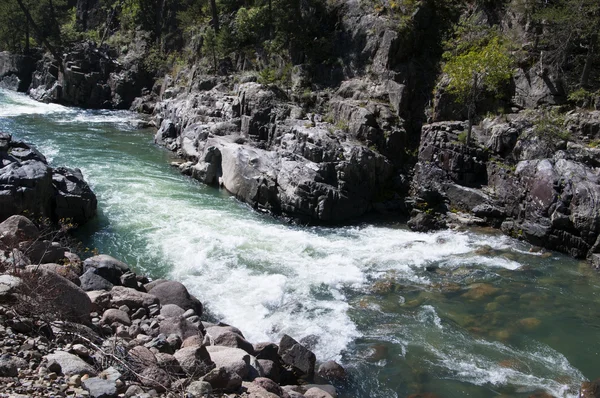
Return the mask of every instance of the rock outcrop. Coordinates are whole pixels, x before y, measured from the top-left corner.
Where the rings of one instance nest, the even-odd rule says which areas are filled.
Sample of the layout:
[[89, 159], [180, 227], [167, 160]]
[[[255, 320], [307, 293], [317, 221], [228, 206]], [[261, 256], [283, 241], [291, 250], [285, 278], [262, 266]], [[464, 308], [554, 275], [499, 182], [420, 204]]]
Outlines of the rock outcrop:
[[32, 74], [35, 68], [36, 58], [32, 56], [13, 54], [7, 52], [0, 52], [0, 88], [10, 89], [14, 91], [25, 92], [27, 91], [31, 82]]
[[569, 137], [548, 127], [544, 130], [535, 125], [535, 115], [510, 115], [494, 120], [486, 120], [475, 132], [476, 141], [469, 146], [457, 141], [459, 134], [463, 133], [465, 126], [459, 122], [443, 122], [424, 126], [413, 185], [413, 195], [423, 206], [442, 214], [449, 210], [471, 212], [476, 221], [501, 227], [507, 234], [524, 239], [536, 245], [564, 252], [579, 258], [588, 257], [595, 258], [600, 249], [598, 239], [600, 232], [600, 189], [597, 158], [599, 150], [587, 144], [597, 139], [597, 127], [593, 114], [573, 114], [562, 129], [570, 127], [573, 134]]
[[61, 167], [54, 169], [48, 166], [46, 159], [41, 153], [28, 144], [18, 141], [14, 141], [10, 135], [5, 133], [0, 133], [0, 221], [12, 215], [26, 213], [33, 215], [49, 217], [54, 220], [69, 219], [76, 224], [83, 224], [95, 216], [97, 204], [96, 198], [79, 170]]

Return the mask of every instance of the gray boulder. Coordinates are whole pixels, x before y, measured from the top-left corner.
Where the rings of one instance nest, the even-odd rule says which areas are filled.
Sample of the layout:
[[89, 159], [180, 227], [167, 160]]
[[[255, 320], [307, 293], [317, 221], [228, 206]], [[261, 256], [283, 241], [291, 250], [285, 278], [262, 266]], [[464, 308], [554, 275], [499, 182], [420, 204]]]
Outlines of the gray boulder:
[[91, 269], [95, 271], [95, 273], [108, 281], [114, 285], [120, 285], [120, 278], [124, 273], [129, 272], [129, 267], [124, 263], [108, 255], [100, 254], [86, 259], [83, 264], [83, 271], [85, 272]]
[[229, 371], [237, 373], [243, 380], [247, 376], [250, 370], [250, 355], [246, 352], [240, 349], [227, 347], [215, 346], [207, 346], [206, 349], [210, 356], [211, 360], [215, 363], [216, 367], [222, 367]]
[[8, 247], [16, 247], [20, 242], [37, 240], [40, 234], [38, 228], [26, 217], [19, 215], [12, 215], [1, 223], [0, 224], [0, 242], [1, 242]]
[[83, 375], [87, 374], [94, 377], [97, 373], [93, 367], [75, 355], [62, 351], [55, 351], [54, 353], [50, 354], [45, 357], [49, 370], [69, 376], [74, 375]]
[[19, 357], [8, 354], [2, 354], [0, 357], [0, 377], [18, 377], [18, 369], [26, 369], [29, 365], [27, 361]]
[[175, 304], [184, 310], [193, 309], [199, 317], [202, 315], [202, 305], [200, 301], [190, 294], [184, 285], [175, 281], [166, 281], [168, 282], [161, 283], [153, 287], [149, 292], [151, 294], [157, 297], [162, 305], [171, 304]]
[[113, 398], [117, 397], [117, 391], [116, 384], [114, 380], [109, 380], [98, 377], [92, 377], [82, 381], [82, 384], [85, 390], [89, 392], [89, 396], [93, 398]]
[[131, 309], [135, 309], [143, 307], [146, 308], [152, 305], [158, 304], [159, 300], [156, 296], [129, 288], [120, 286], [116, 286], [110, 291], [111, 297], [111, 303], [115, 306], [119, 307], [125, 305]]
[[206, 347], [202, 346], [189, 346], [177, 350], [173, 356], [179, 363], [184, 372], [186, 372], [188, 375], [203, 376], [216, 367], [208, 352]]

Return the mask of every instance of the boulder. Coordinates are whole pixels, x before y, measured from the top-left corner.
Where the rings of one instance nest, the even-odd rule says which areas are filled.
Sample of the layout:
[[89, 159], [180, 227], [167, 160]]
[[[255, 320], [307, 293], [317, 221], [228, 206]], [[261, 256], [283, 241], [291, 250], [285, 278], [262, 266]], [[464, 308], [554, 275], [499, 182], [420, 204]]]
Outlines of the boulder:
[[277, 383], [270, 379], [262, 377], [258, 377], [253, 380], [253, 383], [269, 392], [270, 392], [279, 396], [282, 396], [283, 392], [281, 388]]
[[347, 374], [344, 368], [335, 361], [330, 360], [323, 363], [319, 366], [317, 374], [322, 378], [329, 381], [334, 382], [341, 382], [347, 379]]
[[89, 392], [89, 396], [93, 398], [117, 398], [117, 389], [116, 384], [114, 380], [109, 380], [98, 377], [92, 377], [83, 380], [82, 383], [84, 389]]
[[184, 373], [179, 363], [176, 358], [172, 355], [167, 353], [160, 352], [155, 354], [156, 360], [157, 360], [157, 364], [160, 368], [165, 370], [168, 374], [177, 375]]
[[146, 308], [159, 303], [158, 298], [153, 295], [135, 290], [130, 288], [120, 286], [116, 286], [110, 291], [111, 297], [111, 304], [118, 307], [125, 305], [131, 309], [135, 309], [143, 307]]
[[108, 309], [103, 313], [101, 321], [105, 324], [110, 325], [116, 322], [117, 323], [127, 326], [131, 326], [131, 321], [127, 313], [121, 310], [117, 309]]
[[37, 269], [43, 269], [50, 272], [53, 272], [65, 278], [70, 281], [76, 285], [81, 287], [80, 284], [81, 283], [77, 274], [72, 267], [54, 263], [46, 263], [44, 264], [34, 265], [30, 265], [25, 268], [29, 271], [34, 271]]
[[82, 172], [78, 169], [72, 169], [63, 167], [53, 169], [52, 182], [54, 188], [53, 207], [54, 217], [59, 220], [67, 220], [70, 222], [81, 225], [92, 219], [96, 214], [97, 204], [97, 200], [95, 195], [83, 177]]
[[105, 309], [107, 309], [110, 305], [110, 301], [111, 297], [110, 293], [104, 290], [98, 291], [88, 291], [87, 294], [91, 302], [91, 312], [103, 313]]
[[202, 377], [203, 381], [210, 383], [213, 390], [218, 390], [226, 392], [232, 392], [236, 391], [241, 387], [242, 383], [242, 378], [235, 372], [222, 367], [217, 367]]
[[42, 269], [38, 269], [28, 273], [28, 281], [27, 288], [24, 293], [38, 309], [48, 314], [54, 314], [58, 319], [67, 320], [83, 323], [88, 323], [91, 310], [91, 302], [87, 294], [76, 285], [65, 278], [53, 272]]
[[189, 347], [185, 347], [177, 350], [173, 356], [179, 363], [181, 367], [188, 375], [200, 376], [204, 375], [216, 367], [210, 356], [205, 346], [191, 346]]
[[185, 310], [174, 304], [168, 304], [164, 305], [164, 303], [161, 308], [160, 315], [166, 318], [168, 318], [184, 316], [185, 312]]
[[320, 388], [316, 387], [311, 387], [313, 388], [310, 388], [303, 394], [305, 398], [334, 398], [333, 396], [324, 390]]
[[254, 348], [242, 335], [235, 332], [225, 327], [217, 326], [206, 328], [206, 335], [210, 337], [211, 345], [231, 347], [234, 348], [239, 348], [245, 351], [251, 355], [254, 355]]
[[75, 375], [83, 375], [87, 374], [93, 376], [97, 375], [95, 369], [90, 365], [75, 355], [62, 351], [55, 351], [55, 352], [44, 357], [46, 359], [48, 370], [68, 376]]
[[113, 284], [101, 276], [96, 273], [96, 269], [89, 268], [79, 277], [80, 287], [85, 291], [99, 291], [103, 290], [106, 291], [110, 291], [114, 286]]
[[163, 392], [168, 390], [171, 385], [171, 378], [169, 374], [164, 370], [156, 366], [147, 366], [141, 373], [140, 377], [141, 381], [144, 386], [152, 388], [158, 392]]
[[312, 379], [314, 372], [316, 357], [314, 353], [307, 349], [288, 335], [284, 335], [281, 340], [279, 346], [279, 350], [278, 352], [283, 362], [290, 367], [296, 373], [299, 378]]
[[199, 317], [202, 315], [202, 306], [201, 302], [189, 293], [184, 285], [175, 281], [167, 281], [152, 287], [149, 291], [149, 293], [157, 297], [162, 305], [171, 304], [175, 304], [184, 310], [193, 309]]
[[270, 360], [264, 359], [257, 359], [254, 364], [254, 368], [256, 369], [258, 376], [268, 378], [274, 381], [274, 382], [279, 383], [280, 379], [280, 368], [278, 363]]
[[206, 349], [210, 356], [211, 360], [215, 363], [216, 367], [222, 367], [229, 371], [237, 373], [243, 380], [248, 375], [250, 364], [250, 356], [247, 352], [237, 348], [224, 347], [218, 346], [207, 346]]
[[583, 382], [580, 389], [579, 398], [600, 398], [600, 379], [595, 379], [597, 380], [587, 382]]
[[120, 285], [120, 278], [124, 273], [129, 272], [129, 267], [124, 263], [108, 255], [100, 254], [86, 259], [83, 264], [83, 271], [86, 272], [91, 269], [95, 271], [96, 274], [107, 280], [114, 285]]
[[168, 336], [174, 334], [178, 336], [183, 341], [190, 337], [197, 336], [202, 337], [202, 333], [200, 329], [193, 323], [188, 319], [181, 316], [174, 317], [166, 318], [160, 321], [159, 328], [160, 333]]
[[157, 365], [157, 360], [154, 354], [147, 348], [143, 346], [135, 346], [129, 350], [128, 355], [131, 361], [137, 369], [142, 369], [148, 367]]
[[8, 247], [16, 247], [20, 242], [37, 240], [40, 235], [38, 228], [26, 217], [19, 215], [12, 215], [1, 223], [0, 224], [0, 242], [1, 242]]
[[18, 369], [26, 369], [29, 365], [27, 361], [19, 357], [8, 354], [2, 354], [0, 357], [0, 377], [18, 377]]

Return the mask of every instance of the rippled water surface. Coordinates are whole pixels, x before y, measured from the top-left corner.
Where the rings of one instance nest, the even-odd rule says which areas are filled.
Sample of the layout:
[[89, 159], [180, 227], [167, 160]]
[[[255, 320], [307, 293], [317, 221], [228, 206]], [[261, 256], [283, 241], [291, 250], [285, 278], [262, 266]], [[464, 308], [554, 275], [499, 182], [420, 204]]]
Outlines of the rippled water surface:
[[125, 112], [89, 111], [37, 103], [21, 95], [0, 91], [0, 129], [36, 145], [53, 164], [80, 168], [99, 197], [99, 218], [79, 232], [88, 246], [119, 258], [153, 277], [169, 276], [182, 282], [207, 305], [212, 315], [241, 328], [250, 341], [277, 340], [284, 332], [311, 345], [320, 360], [337, 359], [351, 371], [351, 383], [344, 390], [344, 397], [403, 397], [419, 393], [442, 397], [526, 397], [544, 391], [559, 397], [575, 397], [582, 381], [600, 376], [600, 348], [599, 277], [587, 265], [554, 253], [536, 253], [526, 244], [486, 231], [447, 231], [422, 235], [392, 223], [329, 228], [291, 226], [253, 211], [223, 192], [186, 178], [169, 166], [172, 155], [154, 145], [152, 131], [135, 129], [137, 115]]

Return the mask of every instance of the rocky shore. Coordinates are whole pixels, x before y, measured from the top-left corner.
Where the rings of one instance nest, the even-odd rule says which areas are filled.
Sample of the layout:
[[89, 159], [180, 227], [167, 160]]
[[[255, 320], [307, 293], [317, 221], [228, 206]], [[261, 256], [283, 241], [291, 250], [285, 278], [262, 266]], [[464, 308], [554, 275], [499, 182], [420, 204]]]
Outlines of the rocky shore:
[[188, 292], [181, 283], [167, 280], [151, 280], [133, 272], [125, 263], [106, 255], [98, 255], [82, 260], [66, 248], [49, 263], [34, 260], [30, 254], [42, 235], [32, 221], [15, 214], [0, 224], [0, 245], [2, 249], [0, 284], [0, 396], [20, 397], [29, 396], [70, 396], [102, 398], [117, 397], [201, 397], [206, 396], [328, 398], [337, 396], [335, 385], [342, 386], [347, 377], [344, 368], [332, 361], [318, 364], [314, 354], [290, 336], [284, 335], [279, 343], [247, 341], [240, 329], [215, 321], [208, 321], [203, 312], [203, 304]]

